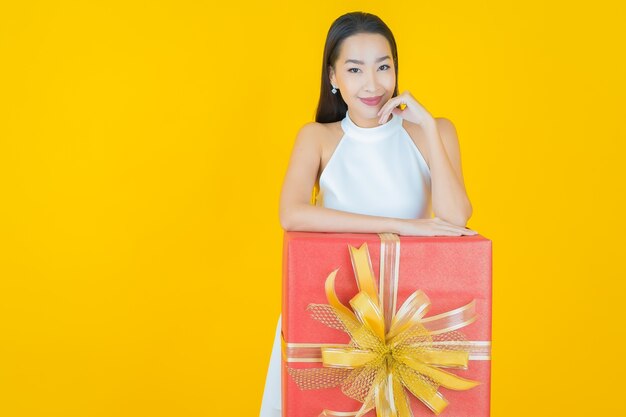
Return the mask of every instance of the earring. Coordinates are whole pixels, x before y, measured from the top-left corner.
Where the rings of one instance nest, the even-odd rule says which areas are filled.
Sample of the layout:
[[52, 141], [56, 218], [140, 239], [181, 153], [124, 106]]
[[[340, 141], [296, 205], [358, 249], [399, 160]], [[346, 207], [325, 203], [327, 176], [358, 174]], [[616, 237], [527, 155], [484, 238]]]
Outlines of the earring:
[[336, 94], [337, 90], [335, 86], [334, 85], [331, 91], [333, 94]]

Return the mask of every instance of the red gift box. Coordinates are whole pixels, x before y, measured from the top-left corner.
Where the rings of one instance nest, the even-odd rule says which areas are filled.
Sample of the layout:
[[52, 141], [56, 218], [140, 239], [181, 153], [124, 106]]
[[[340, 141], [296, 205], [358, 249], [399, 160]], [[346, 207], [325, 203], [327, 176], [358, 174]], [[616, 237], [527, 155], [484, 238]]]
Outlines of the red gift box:
[[[450, 312], [459, 317], [472, 311], [472, 319], [463, 323], [455, 333], [461, 332], [471, 347], [466, 367], [436, 367], [465, 380], [476, 381], [476, 386], [457, 390], [439, 386], [437, 395], [442, 397], [446, 403], [439, 415], [446, 417], [490, 416], [491, 287], [492, 283], [491, 241], [480, 235], [451, 237], [443, 236], [400, 236], [389, 234], [286, 232], [284, 236], [283, 258], [282, 341], [282, 417], [318, 417], [325, 409], [344, 414], [335, 414], [328, 410], [327, 415], [353, 415], [345, 413], [358, 411], [364, 404], [345, 394], [339, 385], [325, 388], [304, 389], [297, 382], [292, 370], [307, 369], [329, 370], [322, 365], [320, 351], [323, 346], [348, 346], [351, 340], [349, 333], [330, 327], [312, 317], [309, 305], [328, 305], [326, 282], [330, 274], [337, 269], [334, 285], [338, 299], [344, 306], [350, 306], [350, 300], [362, 290], [357, 282], [350, 247], [364, 249], [369, 255], [377, 293], [381, 287], [388, 292], [379, 298], [387, 300], [384, 310], [389, 317], [390, 309], [395, 313], [417, 290], [421, 290], [430, 302], [422, 321]], [[408, 391], [404, 390], [414, 416], [433, 416], [438, 413]], [[364, 416], [376, 417], [376, 410], [371, 408]], [[395, 279], [395, 288], [390, 295], [390, 280]], [[381, 268], [381, 250], [384, 261]]]

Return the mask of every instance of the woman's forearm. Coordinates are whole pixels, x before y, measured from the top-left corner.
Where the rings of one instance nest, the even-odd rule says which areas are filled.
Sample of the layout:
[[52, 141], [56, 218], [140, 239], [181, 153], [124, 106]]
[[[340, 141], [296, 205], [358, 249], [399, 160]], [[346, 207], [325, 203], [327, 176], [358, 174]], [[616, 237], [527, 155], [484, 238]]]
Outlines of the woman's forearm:
[[430, 167], [432, 182], [432, 206], [435, 216], [454, 224], [464, 227], [472, 213], [472, 207], [461, 180], [455, 172], [442, 142], [438, 128], [434, 125], [427, 127], [425, 130], [428, 140], [431, 159]]
[[403, 220], [395, 218], [352, 213], [309, 204], [303, 204], [291, 207], [280, 216], [281, 225], [285, 231], [335, 232], [342, 233], [399, 233], [399, 229], [398, 224]]

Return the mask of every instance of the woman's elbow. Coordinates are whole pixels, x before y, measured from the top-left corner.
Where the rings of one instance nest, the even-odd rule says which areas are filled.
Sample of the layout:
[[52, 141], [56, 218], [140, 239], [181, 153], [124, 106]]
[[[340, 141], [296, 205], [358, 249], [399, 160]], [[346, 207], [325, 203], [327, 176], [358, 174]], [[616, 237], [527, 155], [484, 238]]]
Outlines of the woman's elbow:
[[469, 220], [472, 214], [472, 210], [471, 205], [469, 209], [469, 210], [462, 214], [461, 214], [450, 222], [458, 226], [462, 227], [466, 227], [467, 223]]
[[279, 221], [281, 226], [283, 230], [288, 231], [290, 230], [290, 225], [291, 227], [287, 214], [281, 211], [279, 214]]
[[465, 227], [467, 223], [467, 221], [465, 218], [455, 217], [456, 218], [444, 217], [439, 217], [439, 218], [455, 226], [461, 227]]
[[436, 216], [445, 221], [456, 226], [462, 227], [466, 227], [468, 221], [471, 216], [471, 211], [464, 213], [458, 213], [452, 216]]
[[294, 220], [293, 211], [288, 209], [289, 208], [281, 208], [279, 212], [279, 218], [280, 224], [284, 231], [290, 231], [294, 230]]
[[279, 219], [281, 227], [286, 231], [301, 231], [307, 215], [307, 211], [310, 204], [306, 203], [295, 203], [289, 205], [281, 206], [279, 210]]

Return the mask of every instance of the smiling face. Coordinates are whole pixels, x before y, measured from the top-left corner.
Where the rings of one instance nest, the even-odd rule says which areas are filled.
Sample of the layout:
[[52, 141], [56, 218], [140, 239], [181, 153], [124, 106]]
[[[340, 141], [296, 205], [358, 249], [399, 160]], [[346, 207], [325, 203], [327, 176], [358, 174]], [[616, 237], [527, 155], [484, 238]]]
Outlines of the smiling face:
[[[390, 46], [384, 35], [368, 33], [359, 33], [346, 38], [341, 45], [339, 57], [335, 63], [335, 69], [329, 68], [331, 84], [335, 86], [348, 106], [350, 117], [358, 126], [369, 127], [379, 126], [377, 112], [393, 95], [396, 83], [395, 69]], [[362, 98], [380, 97], [377, 103], [368, 103], [363, 101]]]

